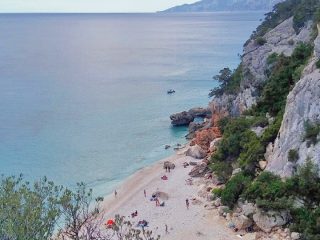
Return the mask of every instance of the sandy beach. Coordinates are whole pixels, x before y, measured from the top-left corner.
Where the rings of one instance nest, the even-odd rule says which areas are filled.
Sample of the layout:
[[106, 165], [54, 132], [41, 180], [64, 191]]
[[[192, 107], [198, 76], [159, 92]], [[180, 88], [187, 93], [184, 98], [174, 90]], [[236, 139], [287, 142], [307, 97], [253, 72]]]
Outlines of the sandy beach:
[[[160, 161], [152, 166], [144, 168], [133, 175], [124, 182], [117, 190], [117, 198], [113, 194], [105, 197], [104, 207], [106, 216], [112, 218], [116, 213], [125, 216], [133, 222], [136, 223], [141, 220], [145, 220], [149, 222], [148, 229], [157, 234], [161, 235], [161, 239], [170, 240], [177, 240], [181, 239], [190, 240], [199, 239], [222, 240], [227, 240], [240, 239], [233, 231], [228, 228], [225, 220], [220, 218], [216, 209], [208, 208], [204, 206], [210, 204], [207, 200], [198, 196], [199, 186], [201, 179], [194, 179], [194, 185], [188, 185], [185, 181], [189, 178], [188, 174], [192, 167], [183, 168], [183, 162], [200, 161], [193, 158], [185, 156], [184, 151], [181, 150], [169, 158]], [[156, 207], [155, 201], [150, 201], [151, 195], [157, 191], [165, 192], [169, 195], [169, 199], [165, 201], [165, 207]], [[169, 173], [163, 169], [163, 161], [169, 161], [175, 164], [176, 168]], [[131, 219], [131, 213], [138, 210], [138, 216]], [[187, 210], [186, 203], [186, 199], [190, 199], [190, 206]], [[160, 178], [164, 175], [168, 176], [167, 182]], [[197, 197], [197, 205], [191, 200]], [[165, 228], [166, 223], [168, 227], [169, 233], [166, 233]], [[147, 197], [143, 196], [146, 189]]]

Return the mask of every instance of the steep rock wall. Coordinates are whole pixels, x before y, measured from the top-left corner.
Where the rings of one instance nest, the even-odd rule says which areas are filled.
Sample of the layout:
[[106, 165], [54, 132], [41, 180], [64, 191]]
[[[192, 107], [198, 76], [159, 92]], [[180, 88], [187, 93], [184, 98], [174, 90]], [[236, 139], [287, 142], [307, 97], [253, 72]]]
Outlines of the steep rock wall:
[[301, 79], [287, 97], [287, 102], [283, 121], [277, 138], [273, 145], [271, 143], [267, 150], [266, 157], [268, 164], [266, 169], [284, 177], [289, 177], [292, 173], [296, 165], [288, 160], [288, 154], [291, 149], [298, 150], [299, 156], [298, 165], [304, 164], [307, 158], [311, 158], [316, 163], [320, 166], [320, 143], [308, 147], [306, 141], [304, 140], [305, 130], [305, 122], [308, 120], [312, 122], [320, 122], [320, 71], [316, 68], [315, 64], [318, 59], [320, 51], [320, 34], [315, 41], [315, 48], [314, 57], [305, 68]]
[[224, 94], [220, 97], [215, 97], [210, 104], [210, 107], [213, 114], [213, 123], [216, 123], [217, 119], [229, 115], [234, 116], [238, 116], [246, 110], [252, 107], [257, 101], [259, 95], [258, 88], [264, 83], [267, 78], [266, 74], [267, 66], [267, 58], [273, 53], [283, 54], [290, 56], [296, 46], [299, 42], [309, 42], [311, 33], [311, 22], [302, 29], [297, 35], [293, 27], [293, 18], [289, 18], [277, 26], [277, 27], [265, 34], [264, 39], [267, 40], [265, 44], [261, 46], [256, 43], [256, 41], [251, 39], [244, 48], [244, 53], [242, 57], [243, 78], [240, 85], [240, 93], [233, 95]]

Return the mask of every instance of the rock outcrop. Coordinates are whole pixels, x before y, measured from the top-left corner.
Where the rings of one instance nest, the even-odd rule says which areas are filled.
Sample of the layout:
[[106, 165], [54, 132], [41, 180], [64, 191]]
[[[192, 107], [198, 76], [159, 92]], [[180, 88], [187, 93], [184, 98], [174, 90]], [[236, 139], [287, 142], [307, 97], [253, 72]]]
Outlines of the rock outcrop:
[[179, 113], [173, 114], [170, 116], [171, 122], [171, 124], [175, 126], [187, 126], [192, 122], [193, 122], [195, 118], [199, 117], [200, 118], [211, 118], [211, 110], [208, 108], [193, 108], [188, 111], [184, 111]]
[[238, 116], [246, 110], [252, 107], [256, 102], [259, 95], [258, 92], [259, 87], [264, 83], [267, 78], [267, 58], [273, 53], [283, 54], [289, 56], [290, 56], [299, 42], [310, 42], [311, 29], [312, 27], [311, 22], [301, 29], [299, 34], [296, 33], [293, 27], [293, 18], [289, 18], [267, 33], [263, 37], [267, 42], [261, 46], [257, 44], [255, 40], [250, 40], [246, 46], [245, 46], [241, 64], [243, 73], [243, 78], [240, 85], [240, 92], [234, 95], [224, 94], [221, 97], [217, 97], [212, 100], [210, 107], [213, 114], [212, 119], [213, 123], [216, 124], [218, 119], [225, 116]]
[[287, 211], [283, 211], [279, 212], [272, 211], [264, 212], [259, 210], [253, 215], [253, 219], [255, 223], [259, 228], [265, 232], [269, 232], [273, 229], [271, 228], [282, 226], [288, 223], [289, 219], [289, 215]]
[[205, 175], [209, 170], [208, 165], [206, 163], [203, 163], [199, 164], [192, 169], [189, 174], [192, 177], [204, 177]]
[[305, 124], [307, 120], [314, 123], [320, 122], [320, 71], [316, 68], [315, 63], [318, 58], [316, 57], [320, 52], [320, 34], [315, 41], [315, 46], [314, 57], [305, 68], [302, 74], [302, 77], [287, 97], [287, 102], [284, 116], [278, 136], [274, 143], [269, 146], [265, 155], [268, 162], [267, 170], [271, 171], [284, 177], [291, 176], [295, 167], [295, 163], [290, 162], [288, 158], [289, 150], [297, 151], [299, 158], [297, 161], [298, 166], [304, 163], [308, 157], [320, 166], [320, 143], [310, 145], [304, 140], [305, 130]]
[[192, 157], [196, 159], [202, 159], [206, 157], [207, 153], [206, 151], [202, 149], [199, 145], [194, 145], [196, 146], [192, 146], [186, 151], [186, 155]]
[[191, 145], [198, 145], [203, 149], [206, 151], [208, 151], [210, 147], [210, 144], [214, 139], [221, 138], [221, 134], [219, 128], [215, 127], [211, 127], [213, 128], [204, 129], [197, 132], [196, 131], [195, 138], [192, 140]]
[[194, 119], [194, 116], [189, 113], [190, 112], [182, 111], [184, 112], [177, 113], [170, 116], [171, 122], [172, 125], [177, 126], [186, 126], [190, 124]]

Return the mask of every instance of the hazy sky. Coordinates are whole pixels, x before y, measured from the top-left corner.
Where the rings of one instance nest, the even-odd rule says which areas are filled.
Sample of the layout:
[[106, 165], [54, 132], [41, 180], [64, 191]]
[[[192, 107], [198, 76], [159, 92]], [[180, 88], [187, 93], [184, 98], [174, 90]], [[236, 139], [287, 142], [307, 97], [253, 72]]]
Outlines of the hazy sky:
[[162, 10], [179, 4], [196, 2], [196, 0], [0, 0], [0, 12], [152, 12]]

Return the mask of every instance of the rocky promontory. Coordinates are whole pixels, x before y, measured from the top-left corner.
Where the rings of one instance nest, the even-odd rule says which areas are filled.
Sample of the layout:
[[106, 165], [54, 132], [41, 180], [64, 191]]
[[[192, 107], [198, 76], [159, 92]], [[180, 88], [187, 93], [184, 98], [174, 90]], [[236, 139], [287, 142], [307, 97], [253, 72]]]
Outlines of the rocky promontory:
[[187, 126], [192, 122], [193, 122], [195, 118], [210, 118], [211, 116], [211, 112], [209, 108], [202, 108], [198, 107], [200, 108], [193, 108], [188, 111], [185, 111], [171, 115], [170, 117], [171, 121], [171, 124], [175, 126]]

